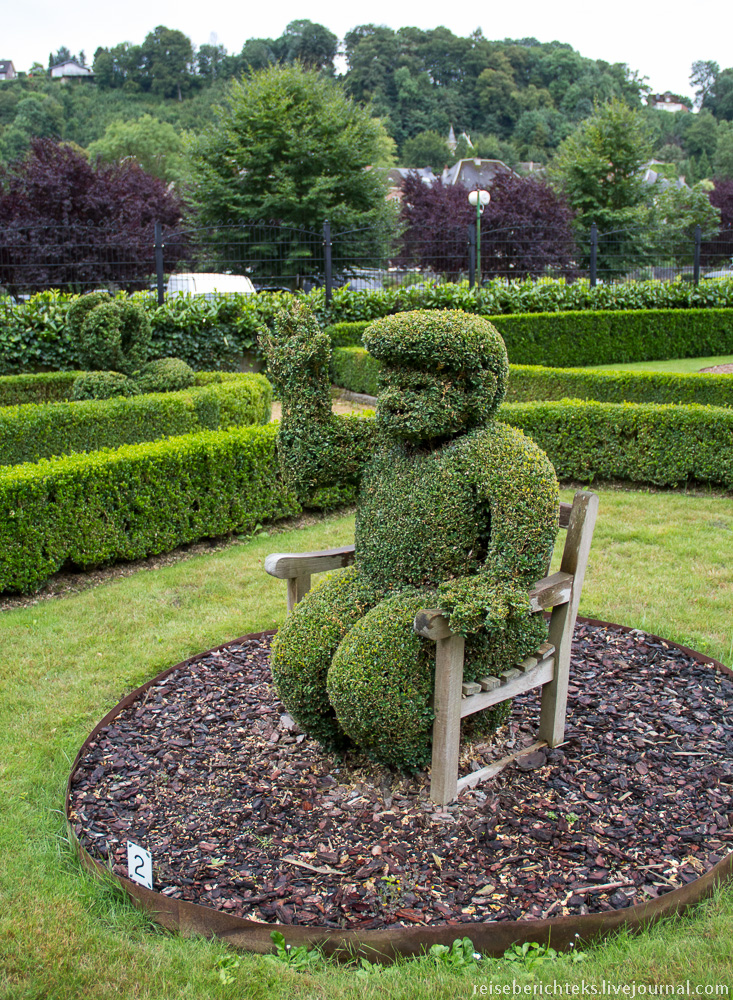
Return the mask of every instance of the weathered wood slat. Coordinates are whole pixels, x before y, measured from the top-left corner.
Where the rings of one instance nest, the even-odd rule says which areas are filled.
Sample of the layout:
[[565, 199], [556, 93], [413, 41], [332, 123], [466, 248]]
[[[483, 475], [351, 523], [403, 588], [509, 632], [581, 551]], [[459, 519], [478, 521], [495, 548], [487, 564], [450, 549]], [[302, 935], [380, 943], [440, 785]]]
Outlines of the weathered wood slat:
[[548, 745], [543, 741], [537, 741], [531, 745], [513, 753], [489, 765], [461, 778], [457, 782], [457, 794], [467, 788], [472, 788], [484, 781], [500, 773], [504, 768], [517, 759]]
[[333, 570], [353, 564], [355, 556], [355, 545], [326, 550], [303, 553], [274, 553], [267, 556], [265, 560], [265, 569], [268, 574], [280, 579], [289, 579]]
[[536, 612], [568, 602], [571, 596], [573, 580], [572, 574], [565, 572], [556, 572], [535, 583], [529, 594], [531, 610]]
[[554, 663], [554, 657], [543, 661], [533, 670], [502, 683], [495, 689], [476, 694], [462, 700], [461, 705], [461, 719], [491, 706], [507, 700], [534, 688], [548, 683], [553, 679]]
[[425, 638], [436, 640], [448, 638], [453, 634], [450, 630], [447, 619], [444, 616], [440, 609], [422, 609], [417, 613], [414, 623], [414, 631], [419, 635]]

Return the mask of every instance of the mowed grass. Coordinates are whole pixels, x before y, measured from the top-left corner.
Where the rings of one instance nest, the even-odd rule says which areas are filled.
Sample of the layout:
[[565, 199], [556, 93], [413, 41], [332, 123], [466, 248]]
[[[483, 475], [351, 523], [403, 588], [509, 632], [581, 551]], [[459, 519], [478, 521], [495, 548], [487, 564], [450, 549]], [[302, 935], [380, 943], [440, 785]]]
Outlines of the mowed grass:
[[[81, 593], [1, 614], [0, 698], [0, 998], [80, 998], [338, 998], [345, 997], [448, 998], [477, 995], [480, 986], [562, 984], [604, 984], [656, 983], [729, 984], [732, 978], [733, 890], [726, 890], [692, 916], [663, 924], [634, 939], [623, 937], [587, 950], [586, 961], [574, 965], [565, 957], [527, 971], [506, 962], [488, 962], [462, 977], [422, 960], [357, 977], [355, 969], [327, 966], [302, 974], [248, 954], [222, 972], [221, 963], [233, 961], [222, 942], [183, 938], [160, 931], [108, 886], [101, 886], [80, 870], [66, 842], [63, 815], [64, 789], [73, 758], [90, 729], [125, 693], [170, 664], [240, 635], [278, 626], [285, 613], [284, 584], [267, 576], [261, 567], [268, 552], [330, 548], [353, 540], [353, 516], [333, 516], [307, 529], [256, 537], [221, 551], [112, 581]], [[733, 509], [730, 497], [600, 489], [600, 510], [580, 614], [644, 628], [733, 664]]]
[[600, 371], [628, 371], [674, 373], [698, 373], [702, 369], [720, 365], [733, 364], [733, 354], [720, 356], [674, 359], [620, 364], [622, 363], [597, 366], [590, 366], [587, 370]]

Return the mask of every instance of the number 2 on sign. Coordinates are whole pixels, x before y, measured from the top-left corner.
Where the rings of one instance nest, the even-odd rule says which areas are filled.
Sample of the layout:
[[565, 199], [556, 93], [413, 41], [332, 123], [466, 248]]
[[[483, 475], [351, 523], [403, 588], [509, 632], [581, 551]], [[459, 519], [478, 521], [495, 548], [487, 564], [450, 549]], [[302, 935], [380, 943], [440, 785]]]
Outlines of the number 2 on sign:
[[153, 886], [152, 856], [150, 852], [143, 848], [128, 841], [127, 843], [128, 861], [128, 874], [129, 878], [152, 890]]

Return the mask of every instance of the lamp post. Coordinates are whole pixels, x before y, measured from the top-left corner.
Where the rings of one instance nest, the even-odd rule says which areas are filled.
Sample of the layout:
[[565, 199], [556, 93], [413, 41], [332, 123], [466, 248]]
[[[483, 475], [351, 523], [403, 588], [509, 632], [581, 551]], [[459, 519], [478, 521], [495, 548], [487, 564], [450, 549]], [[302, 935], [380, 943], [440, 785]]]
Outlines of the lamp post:
[[469, 192], [468, 200], [471, 205], [476, 207], [477, 256], [477, 287], [481, 288], [481, 215], [488, 204], [490, 200], [490, 193], [482, 189]]

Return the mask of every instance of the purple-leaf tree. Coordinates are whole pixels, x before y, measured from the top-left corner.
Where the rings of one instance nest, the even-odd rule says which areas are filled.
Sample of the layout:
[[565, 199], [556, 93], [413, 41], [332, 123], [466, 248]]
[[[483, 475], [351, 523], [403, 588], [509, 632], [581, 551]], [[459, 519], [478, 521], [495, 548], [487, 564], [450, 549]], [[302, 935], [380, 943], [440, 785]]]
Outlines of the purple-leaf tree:
[[111, 165], [92, 165], [82, 152], [48, 139], [34, 139], [27, 157], [0, 168], [0, 284], [12, 294], [49, 287], [80, 291], [102, 285], [130, 290], [148, 287], [154, 270], [154, 223], [159, 220], [165, 228], [178, 225], [183, 209], [181, 200], [160, 181], [144, 172], [134, 161]]
[[[577, 251], [571, 223], [574, 214], [564, 200], [543, 181], [503, 173], [494, 178], [490, 191], [491, 200], [481, 219], [481, 268], [483, 277], [537, 277], [547, 273], [573, 276], [576, 272]], [[416, 173], [410, 173], [402, 183], [401, 218], [404, 228], [399, 265], [405, 267], [417, 267], [453, 278], [468, 271], [469, 257], [468, 227], [476, 218], [475, 209], [468, 204], [468, 190], [460, 185], [446, 186], [439, 180], [428, 187]]]
[[716, 178], [714, 182], [714, 188], [709, 195], [711, 204], [720, 210], [720, 229], [718, 234], [714, 239], [702, 242], [702, 261], [705, 266], [722, 266], [726, 264], [733, 264], [733, 179], [726, 179]]

